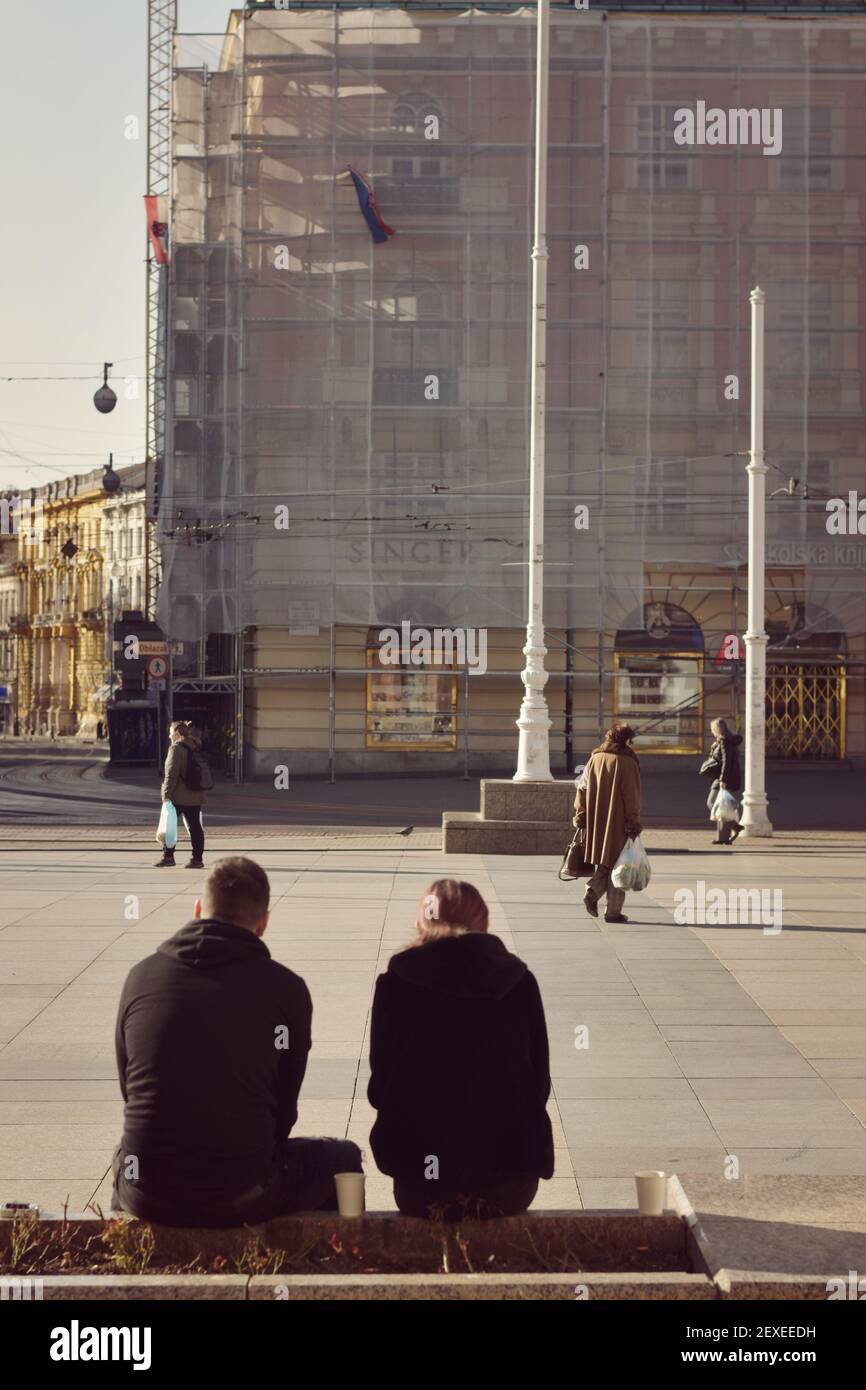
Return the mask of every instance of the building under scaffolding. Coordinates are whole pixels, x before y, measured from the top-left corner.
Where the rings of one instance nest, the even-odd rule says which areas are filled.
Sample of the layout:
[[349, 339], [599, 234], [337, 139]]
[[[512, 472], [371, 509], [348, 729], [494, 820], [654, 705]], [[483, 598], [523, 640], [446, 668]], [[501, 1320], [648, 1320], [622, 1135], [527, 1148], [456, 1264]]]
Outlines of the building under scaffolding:
[[[513, 768], [525, 622], [529, 324], [535, 7], [323, 4], [233, 11], [225, 35], [176, 37], [173, 83], [171, 258], [168, 281], [165, 452], [158, 483], [163, 579], [157, 616], [173, 647], [173, 711], [200, 720], [237, 773], [429, 769], [486, 772]], [[774, 5], [671, 12], [626, 4], [554, 5], [551, 19], [546, 584], [552, 765], [560, 771], [583, 759], [614, 714], [643, 728], [642, 751], [692, 754], [704, 746], [709, 718], [739, 714], [742, 670], [734, 637], [745, 628], [750, 288], [766, 290], [768, 501], [768, 755], [831, 760], [864, 757], [864, 535], [827, 533], [826, 500], [863, 488], [866, 14], [844, 3], [773, 17]], [[380, 632], [407, 621], [415, 628], [486, 629], [488, 668], [382, 666]], [[783, 111], [782, 149], [769, 157], [760, 143], [677, 144], [676, 111], [709, 108]], [[361, 213], [349, 166], [371, 183], [393, 238], [376, 245]]]

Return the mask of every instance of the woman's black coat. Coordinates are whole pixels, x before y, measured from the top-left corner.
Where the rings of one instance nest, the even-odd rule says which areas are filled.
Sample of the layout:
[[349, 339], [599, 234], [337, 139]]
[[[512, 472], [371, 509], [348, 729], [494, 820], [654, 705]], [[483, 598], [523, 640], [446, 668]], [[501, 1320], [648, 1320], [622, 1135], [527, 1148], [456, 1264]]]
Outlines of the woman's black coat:
[[726, 789], [732, 792], [740, 791], [742, 787], [742, 776], [740, 760], [740, 746], [743, 740], [742, 735], [729, 733], [713, 742], [709, 757], [717, 759], [720, 769], [715, 780], [725, 784]]
[[549, 1179], [553, 1172], [552, 1129], [545, 1107], [550, 1093], [548, 1040], [540, 992], [533, 974], [496, 936], [472, 932], [404, 950], [391, 958], [387, 972], [377, 979], [371, 1025], [371, 1075], [367, 1097], [378, 1112], [370, 1142], [379, 1169], [390, 1175], [419, 1180], [429, 1173], [435, 1158], [440, 1182], [460, 1182], [467, 1173], [521, 1174]]

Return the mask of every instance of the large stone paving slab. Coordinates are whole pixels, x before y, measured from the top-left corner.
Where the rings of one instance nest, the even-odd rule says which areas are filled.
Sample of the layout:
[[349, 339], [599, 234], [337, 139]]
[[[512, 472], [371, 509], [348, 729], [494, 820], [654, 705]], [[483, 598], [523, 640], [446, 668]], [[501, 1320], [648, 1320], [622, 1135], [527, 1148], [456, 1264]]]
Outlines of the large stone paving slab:
[[[376, 976], [411, 935], [417, 902], [434, 876], [467, 877], [490, 904], [493, 930], [528, 963], [538, 978], [547, 1013], [553, 1086], [550, 1108], [556, 1149], [555, 1177], [539, 1189], [537, 1207], [634, 1206], [633, 1172], [646, 1166], [696, 1173], [721, 1182], [732, 1165], [745, 1177], [802, 1174], [838, 1177], [866, 1175], [866, 894], [862, 893], [864, 835], [782, 837], [720, 853], [705, 846], [706, 832], [648, 832], [654, 875], [647, 893], [628, 897], [626, 926], [590, 918], [581, 906], [581, 885], [558, 883], [552, 857], [441, 856], [434, 837], [394, 845], [394, 834], [289, 836], [270, 831], [260, 838], [223, 832], [214, 852], [248, 852], [261, 861], [273, 880], [273, 914], [266, 940], [275, 957], [303, 974], [315, 999], [314, 1046], [301, 1099], [298, 1132], [350, 1135], [365, 1147], [373, 1114], [366, 1100], [369, 1012]], [[190, 918], [202, 874], [153, 870], [153, 849], [122, 833], [110, 847], [95, 842], [8, 849], [0, 865], [0, 1199], [35, 1200], [50, 1208], [107, 1200], [109, 1166], [121, 1115], [114, 1069], [113, 1027], [118, 996], [129, 967]], [[710, 887], [783, 891], [783, 930], [766, 934], [760, 922], [686, 923], [675, 920], [678, 890]], [[392, 1205], [390, 1186], [366, 1154], [372, 1208]]]

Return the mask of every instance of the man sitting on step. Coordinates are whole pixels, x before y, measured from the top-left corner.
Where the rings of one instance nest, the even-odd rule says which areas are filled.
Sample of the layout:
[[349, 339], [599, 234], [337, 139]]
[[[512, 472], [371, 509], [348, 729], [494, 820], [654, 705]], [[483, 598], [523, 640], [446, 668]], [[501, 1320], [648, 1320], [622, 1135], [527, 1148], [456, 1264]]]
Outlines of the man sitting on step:
[[305, 982], [272, 958], [262, 939], [269, 920], [269, 881], [263, 869], [249, 858], [235, 857], [218, 861], [205, 882], [202, 898], [196, 901], [193, 919], [130, 970], [121, 996], [116, 1029], [116, 1051], [120, 1086], [125, 1104], [123, 1136], [113, 1160], [114, 1188], [112, 1207], [160, 1224], [217, 1227], [253, 1224], [296, 1210], [337, 1210], [334, 1173], [362, 1171], [359, 1146], [346, 1140], [288, 1138], [297, 1118], [297, 1105], [311, 1043], [312, 1002]]

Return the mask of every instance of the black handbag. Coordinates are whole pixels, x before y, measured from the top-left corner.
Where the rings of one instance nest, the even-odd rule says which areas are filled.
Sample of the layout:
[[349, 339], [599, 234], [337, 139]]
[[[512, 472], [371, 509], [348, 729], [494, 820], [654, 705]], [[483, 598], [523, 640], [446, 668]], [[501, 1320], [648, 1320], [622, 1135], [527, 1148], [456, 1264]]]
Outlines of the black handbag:
[[567, 848], [558, 872], [558, 876], [561, 881], [570, 881], [594, 874], [594, 866], [584, 860], [585, 827], [579, 826], [575, 831], [573, 838]]
[[710, 776], [715, 779], [720, 776], [721, 770], [721, 765], [718, 759], [711, 757], [707, 757], [701, 765], [698, 773], [703, 776]]

